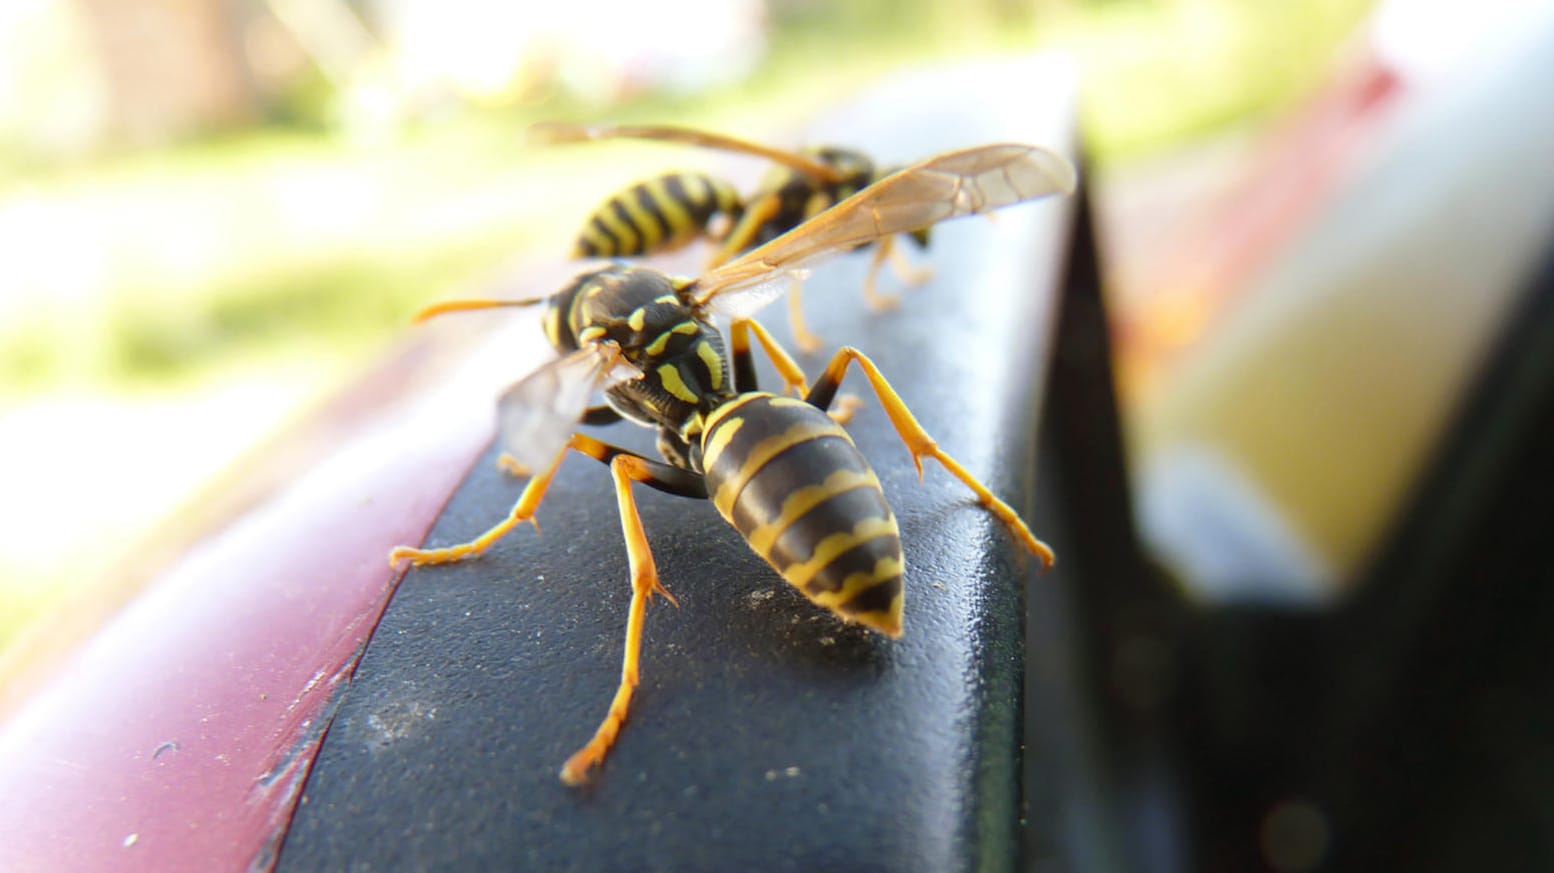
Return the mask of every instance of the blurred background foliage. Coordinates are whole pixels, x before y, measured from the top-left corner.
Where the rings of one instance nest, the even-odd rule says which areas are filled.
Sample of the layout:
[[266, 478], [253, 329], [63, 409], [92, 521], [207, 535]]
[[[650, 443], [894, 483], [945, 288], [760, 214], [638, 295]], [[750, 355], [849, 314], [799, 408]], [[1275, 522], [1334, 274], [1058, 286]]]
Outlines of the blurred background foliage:
[[674, 122], [793, 145], [807, 115], [907, 65], [1053, 48], [1072, 53], [1083, 71], [1082, 123], [1091, 153], [1104, 168], [1273, 115], [1316, 86], [1371, 3], [1361, 0], [663, 0], [648, 4], [377, 0], [13, 0], [0, 6], [0, 480], [8, 483], [0, 527], [0, 648], [31, 615], [111, 568], [142, 533], [243, 450], [328, 392], [399, 331], [414, 308], [461, 287], [480, 286], [522, 251], [562, 251], [585, 209], [627, 180], [664, 168], [665, 152], [634, 146], [530, 151], [521, 134], [529, 122], [552, 118]]

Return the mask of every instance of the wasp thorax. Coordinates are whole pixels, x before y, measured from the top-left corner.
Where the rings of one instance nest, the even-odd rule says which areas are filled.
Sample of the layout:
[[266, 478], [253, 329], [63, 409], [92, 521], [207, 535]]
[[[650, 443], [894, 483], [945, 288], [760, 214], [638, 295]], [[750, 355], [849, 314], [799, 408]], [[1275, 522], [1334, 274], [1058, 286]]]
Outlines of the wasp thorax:
[[824, 163], [835, 168], [851, 180], [867, 184], [872, 181], [875, 174], [875, 164], [869, 156], [854, 149], [832, 146], [815, 146], [804, 150]]

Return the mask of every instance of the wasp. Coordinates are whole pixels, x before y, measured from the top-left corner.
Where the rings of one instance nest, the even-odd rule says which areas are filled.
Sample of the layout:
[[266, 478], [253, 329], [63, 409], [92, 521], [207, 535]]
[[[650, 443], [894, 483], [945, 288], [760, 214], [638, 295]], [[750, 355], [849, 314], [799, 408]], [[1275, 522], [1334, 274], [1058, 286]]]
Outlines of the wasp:
[[[682, 497], [706, 499], [769, 565], [818, 605], [890, 638], [902, 633], [904, 565], [898, 524], [874, 472], [842, 426], [848, 411], [831, 409], [848, 366], [858, 364], [922, 476], [924, 457], [937, 459], [1045, 568], [1054, 556], [1013, 511], [935, 443], [871, 360], [850, 346], [838, 351], [812, 386], [792, 358], [752, 316], [784, 289], [784, 277], [827, 254], [948, 219], [1072, 190], [1075, 173], [1065, 159], [1031, 145], [989, 145], [936, 156], [873, 185], [761, 246], [694, 279], [672, 277], [647, 268], [616, 264], [584, 272], [551, 296], [522, 300], [457, 300], [429, 307], [420, 317], [500, 306], [544, 306], [543, 329], [560, 356], [505, 391], [497, 406], [504, 467], [533, 474], [507, 517], [468, 543], [436, 548], [397, 547], [390, 563], [435, 564], [475, 557], [523, 522], [531, 522], [562, 461], [575, 451], [609, 466], [628, 557], [631, 591], [620, 683], [605, 717], [591, 738], [560, 770], [564, 783], [580, 784], [603, 759], [622, 728], [637, 684], [646, 607], [654, 594], [679, 605], [660, 581], [631, 487], [636, 483]], [[576, 432], [577, 423], [604, 424], [624, 419], [656, 429], [660, 461]], [[751, 336], [773, 362], [786, 387], [782, 395], [758, 390]], [[730, 318], [728, 347], [714, 321]], [[589, 405], [602, 389], [606, 404]]]
[[[825, 145], [787, 151], [721, 134], [681, 127], [658, 125], [611, 125], [589, 126], [552, 122], [532, 126], [530, 139], [550, 144], [625, 138], [649, 139], [689, 144], [755, 156], [771, 161], [774, 165], [748, 197], [741, 197], [731, 184], [704, 173], [676, 172], [639, 182], [609, 197], [591, 213], [573, 248], [572, 257], [626, 257], [671, 252], [699, 238], [708, 238], [718, 246], [707, 265], [715, 268], [747, 249], [766, 243], [861, 190], [899, 171], [901, 167], [877, 165], [868, 155], [854, 149]], [[896, 298], [877, 292], [877, 273], [888, 259], [898, 276], [910, 284], [926, 280], [929, 271], [908, 266], [895, 246], [896, 234], [879, 237], [863, 286], [864, 300], [877, 311], [895, 304]], [[796, 344], [806, 352], [818, 351], [822, 342], [805, 326], [798, 281], [788, 296], [789, 318]], [[929, 244], [929, 224], [902, 232], [921, 249]], [[722, 216], [721, 229], [713, 230], [714, 219]]]

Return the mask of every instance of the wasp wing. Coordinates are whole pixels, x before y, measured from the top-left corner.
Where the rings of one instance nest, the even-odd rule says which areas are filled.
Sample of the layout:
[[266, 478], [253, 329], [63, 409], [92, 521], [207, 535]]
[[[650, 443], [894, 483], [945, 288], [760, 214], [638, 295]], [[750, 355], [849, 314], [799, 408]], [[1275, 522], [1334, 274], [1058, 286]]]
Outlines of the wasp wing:
[[524, 466], [537, 471], [546, 468], [563, 449], [597, 389], [607, 389], [627, 380], [640, 377], [641, 373], [625, 361], [613, 342], [588, 346], [541, 367], [510, 387], [498, 401], [498, 419], [503, 448]]
[[750, 155], [782, 164], [826, 183], [834, 184], [843, 180], [842, 172], [833, 167], [802, 154], [776, 148], [721, 134], [690, 128], [667, 125], [586, 125], [561, 122], [539, 122], [529, 128], [529, 141], [547, 144], [574, 143], [619, 138], [647, 139], [680, 143]]
[[1068, 159], [1041, 147], [1019, 144], [992, 144], [940, 154], [904, 168], [864, 189], [775, 239], [703, 275], [697, 282], [697, 305], [734, 318], [743, 318], [786, 290], [785, 278], [825, 257], [897, 234], [917, 231], [944, 220], [981, 213], [1054, 194], [1072, 194], [1077, 174]]

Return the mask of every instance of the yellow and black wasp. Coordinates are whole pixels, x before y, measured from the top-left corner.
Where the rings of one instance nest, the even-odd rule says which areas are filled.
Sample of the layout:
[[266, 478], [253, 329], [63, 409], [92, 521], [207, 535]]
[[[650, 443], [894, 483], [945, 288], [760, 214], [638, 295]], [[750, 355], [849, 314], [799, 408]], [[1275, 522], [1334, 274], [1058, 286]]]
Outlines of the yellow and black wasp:
[[[936, 445], [869, 358], [849, 347], [837, 352], [814, 385], [750, 314], [783, 291], [785, 275], [825, 255], [958, 216], [973, 214], [1073, 189], [1074, 171], [1065, 159], [1037, 147], [1005, 144], [977, 147], [930, 158], [870, 187], [770, 242], [695, 279], [674, 278], [653, 270], [617, 264], [585, 272], [552, 296], [525, 300], [462, 300], [433, 306], [422, 317], [454, 311], [545, 304], [544, 332], [562, 356], [516, 383], [499, 401], [504, 464], [537, 471], [506, 518], [470, 542], [436, 549], [395, 548], [392, 563], [435, 564], [477, 556], [517, 525], [531, 520], [565, 456], [574, 451], [608, 464], [613, 479], [629, 562], [632, 589], [621, 681], [608, 713], [590, 741], [565, 763], [560, 778], [576, 785], [602, 760], [624, 723], [638, 673], [645, 609], [653, 593], [675, 600], [660, 583], [632, 492], [633, 481], [679, 496], [711, 499], [718, 511], [779, 574], [815, 602], [843, 618], [895, 638], [902, 630], [904, 562], [896, 519], [871, 468], [837, 420], [827, 413], [850, 363], [857, 362], [922, 474], [922, 457], [936, 458], [1046, 566], [1053, 556], [1011, 509]], [[578, 422], [604, 424], [624, 418], [657, 429], [661, 462], [574, 431]], [[765, 349], [796, 398], [757, 390], [750, 335]], [[730, 319], [729, 353], [712, 319], [719, 314]], [[608, 404], [589, 406], [600, 388]]]
[[[745, 154], [770, 160], [774, 165], [750, 195], [742, 198], [732, 185], [706, 173], [672, 172], [635, 184], [609, 197], [591, 213], [572, 250], [573, 257], [632, 257], [673, 251], [699, 238], [710, 238], [718, 247], [707, 266], [717, 267], [744, 251], [770, 241], [861, 190], [901, 169], [881, 166], [858, 150], [834, 146], [811, 146], [792, 152], [716, 133], [667, 125], [579, 125], [551, 122], [531, 127], [531, 138], [537, 142], [556, 143], [632, 138], [677, 142]], [[910, 284], [924, 280], [929, 272], [906, 265], [895, 245], [896, 233], [871, 241], [876, 248], [862, 288], [866, 302], [877, 311], [895, 303], [895, 298], [876, 291], [877, 272], [888, 259], [899, 276]], [[789, 318], [796, 344], [809, 353], [818, 350], [822, 342], [806, 327], [796, 280], [789, 299]], [[902, 231], [921, 248], [929, 243], [929, 224]], [[717, 230], [712, 224], [719, 215], [724, 220]]]

